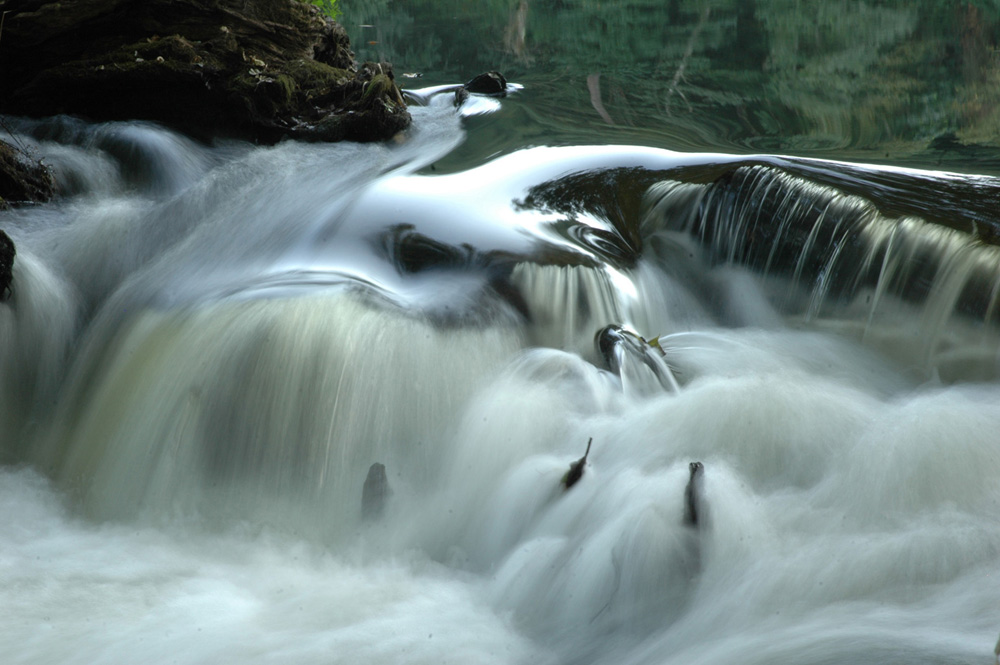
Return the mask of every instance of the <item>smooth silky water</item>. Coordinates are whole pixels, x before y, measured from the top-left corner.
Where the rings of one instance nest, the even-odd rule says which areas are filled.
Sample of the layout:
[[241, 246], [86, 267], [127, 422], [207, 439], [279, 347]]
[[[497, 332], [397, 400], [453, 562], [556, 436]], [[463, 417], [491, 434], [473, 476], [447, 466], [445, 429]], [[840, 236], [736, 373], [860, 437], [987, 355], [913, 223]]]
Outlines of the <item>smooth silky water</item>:
[[[414, 128], [398, 142], [376, 145], [199, 145], [160, 127], [138, 123], [89, 124], [65, 118], [13, 122], [21, 140], [53, 167], [61, 193], [57, 202], [0, 213], [0, 223], [17, 245], [13, 297], [0, 305], [0, 648], [5, 663], [990, 663], [1000, 623], [1000, 333], [998, 249], [976, 238], [1000, 189], [996, 178], [761, 155], [686, 154], [629, 146], [530, 148], [457, 169], [486, 122], [455, 112], [449, 94], [414, 94]], [[377, 511], [362, 510], [366, 478], [375, 463], [384, 464], [388, 488]], [[685, 523], [691, 462], [702, 462], [697, 525]], [[581, 480], [567, 489], [563, 478], [593, 440]], [[601, 349], [595, 337], [609, 324], [625, 328]], [[518, 105], [517, 94], [490, 107], [498, 114]], [[967, 198], [934, 206], [956, 190]]]

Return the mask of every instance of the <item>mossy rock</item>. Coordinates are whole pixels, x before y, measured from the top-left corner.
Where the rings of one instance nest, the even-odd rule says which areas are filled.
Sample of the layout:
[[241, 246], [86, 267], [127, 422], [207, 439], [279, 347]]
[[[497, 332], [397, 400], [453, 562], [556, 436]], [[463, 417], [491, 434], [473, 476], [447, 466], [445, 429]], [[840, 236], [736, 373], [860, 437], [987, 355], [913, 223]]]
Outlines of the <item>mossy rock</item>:
[[355, 78], [355, 72], [333, 66], [320, 62], [300, 58], [286, 63], [286, 71], [300, 83], [306, 90], [321, 90], [342, 87]]
[[[166, 0], [90, 0], [86, 3], [46, 4], [40, 8], [34, 0], [6, 0], [3, 47], [0, 51], [0, 88], [8, 92], [0, 98], [0, 112], [19, 115], [45, 116], [66, 113], [98, 120], [141, 119], [157, 121], [197, 134], [230, 134], [268, 143], [321, 123], [339, 128], [305, 133], [325, 139], [384, 140], [409, 125], [410, 117], [387, 64], [357, 68], [343, 28], [320, 15], [316, 8], [299, 0], [186, 0], [183, 4]], [[361, 117], [345, 122], [339, 117], [355, 112], [363, 97]]]

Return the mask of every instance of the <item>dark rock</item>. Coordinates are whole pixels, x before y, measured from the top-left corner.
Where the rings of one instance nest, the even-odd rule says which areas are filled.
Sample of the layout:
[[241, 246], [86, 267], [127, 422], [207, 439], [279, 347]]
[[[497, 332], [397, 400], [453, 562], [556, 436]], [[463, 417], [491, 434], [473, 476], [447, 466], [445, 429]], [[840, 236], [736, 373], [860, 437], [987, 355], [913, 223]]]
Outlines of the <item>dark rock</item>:
[[498, 72], [493, 71], [478, 75], [463, 85], [464, 89], [471, 93], [495, 96], [506, 96], [507, 81], [504, 76]]
[[413, 224], [401, 223], [392, 226], [378, 236], [378, 248], [383, 255], [394, 264], [401, 274], [416, 273], [427, 270], [466, 269], [486, 266], [490, 260], [487, 256], [478, 254], [472, 245], [453, 246], [418, 232]]
[[47, 168], [25, 151], [0, 140], [0, 210], [11, 204], [30, 202], [40, 202], [48, 200], [53, 196], [55, 187], [53, 177]]
[[[644, 246], [643, 233], [640, 228], [646, 215], [644, 203], [648, 189], [658, 181], [676, 177], [664, 171], [655, 171], [637, 167], [592, 170], [572, 174], [533, 186], [522, 200], [514, 203], [518, 209], [539, 211], [556, 214], [571, 223], [564, 229], [558, 229], [561, 234], [572, 234], [576, 244], [584, 244], [590, 252], [615, 267], [630, 269], [636, 265], [642, 255]], [[601, 225], [595, 225], [593, 220], [605, 220]]]
[[343, 103], [348, 110], [329, 113], [314, 120], [307, 118], [299, 119], [287, 129], [287, 134], [293, 138], [310, 141], [337, 141], [341, 140], [376, 141], [391, 137], [409, 126], [411, 119], [400, 91], [396, 85], [391, 67], [388, 63], [365, 63], [357, 70], [352, 83], [347, 84], [348, 93]]
[[595, 346], [609, 369], [616, 374], [621, 374], [621, 362], [618, 351], [619, 348], [646, 364], [646, 357], [653, 344], [639, 335], [616, 324], [611, 324], [599, 330], [595, 337]]
[[582, 477], [591, 446], [592, 442], [592, 436], [588, 441], [587, 447], [584, 456], [571, 464], [569, 469], [563, 477], [561, 482], [567, 490], [574, 486]]
[[370, 467], [362, 490], [362, 519], [366, 521], [375, 521], [382, 517], [386, 503], [391, 493], [384, 464], [374, 462]]
[[197, 134], [223, 133], [269, 142], [291, 135], [318, 140], [384, 140], [406, 127], [411, 120], [387, 63], [356, 67], [344, 28], [321, 15], [315, 7], [299, 0], [99, 0], [59, 3], [42, 0], [7, 0], [0, 5], [5, 14], [0, 61], [0, 112], [18, 115], [43, 116], [66, 113], [98, 120], [144, 119], [157, 121]]
[[12, 272], [14, 259], [16, 253], [14, 243], [4, 231], [0, 230], [0, 302], [6, 301], [12, 294], [12, 287], [11, 287], [13, 276]]
[[651, 389], [657, 384], [667, 391], [678, 391], [679, 387], [673, 371], [664, 359], [664, 351], [660, 345], [659, 337], [647, 340], [636, 333], [617, 325], [613, 324], [600, 329], [595, 338], [595, 347], [608, 369], [618, 375], [624, 382], [627, 375], [633, 383], [638, 377], [635, 370], [640, 370], [640, 374], [655, 380], [656, 384], [646, 382], [645, 390]]

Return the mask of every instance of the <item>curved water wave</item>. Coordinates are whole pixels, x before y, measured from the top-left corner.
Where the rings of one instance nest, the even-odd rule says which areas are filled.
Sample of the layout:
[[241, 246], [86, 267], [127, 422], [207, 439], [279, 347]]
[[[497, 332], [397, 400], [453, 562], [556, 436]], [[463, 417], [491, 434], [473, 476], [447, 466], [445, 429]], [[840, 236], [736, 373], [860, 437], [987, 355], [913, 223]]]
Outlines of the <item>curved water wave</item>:
[[[131, 191], [157, 197], [173, 196], [192, 185], [218, 164], [218, 152], [187, 138], [151, 123], [135, 122], [110, 122], [95, 125], [67, 116], [41, 120], [17, 119], [11, 127], [23, 135], [23, 140], [51, 166], [62, 196], [105, 194], [122, 194]], [[246, 149], [234, 143], [233, 149], [239, 151]]]

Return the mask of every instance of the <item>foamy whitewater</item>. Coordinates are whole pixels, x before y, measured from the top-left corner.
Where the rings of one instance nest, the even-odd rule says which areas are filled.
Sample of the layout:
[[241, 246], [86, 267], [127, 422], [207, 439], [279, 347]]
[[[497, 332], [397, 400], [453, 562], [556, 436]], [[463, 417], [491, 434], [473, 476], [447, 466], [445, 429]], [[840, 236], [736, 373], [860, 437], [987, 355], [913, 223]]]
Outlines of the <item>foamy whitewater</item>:
[[[703, 184], [680, 184], [682, 169], [737, 164], [736, 158], [624, 147], [534, 148], [455, 175], [415, 175], [461, 142], [460, 120], [447, 104], [430, 101], [403, 145], [198, 145], [156, 126], [123, 123], [93, 126], [65, 119], [19, 125], [23, 140], [55, 168], [62, 196], [57, 202], [0, 213], [0, 224], [17, 245], [12, 298], [0, 307], [0, 653], [7, 664], [727, 663], [991, 663], [1000, 624], [1000, 397], [994, 250], [914, 218], [885, 219], [857, 196], [781, 183], [783, 205], [735, 203]], [[533, 203], [547, 186], [579, 173], [622, 168], [655, 172], [642, 220], [631, 220], [642, 249], [626, 257], [626, 233], [596, 207]], [[374, 463], [385, 464], [388, 486], [379, 519], [361, 519], [366, 474]], [[608, 324], [622, 324], [645, 341], [617, 347], [610, 367], [594, 345], [595, 334]], [[704, 464], [697, 525], [684, 523], [691, 462]], [[567, 489], [561, 479], [593, 441], [580, 481]], [[735, 239], [765, 236], [771, 245], [744, 247]], [[583, 241], [596, 233], [619, 249]], [[780, 158], [765, 158], [772, 169], [792, 168]]]

